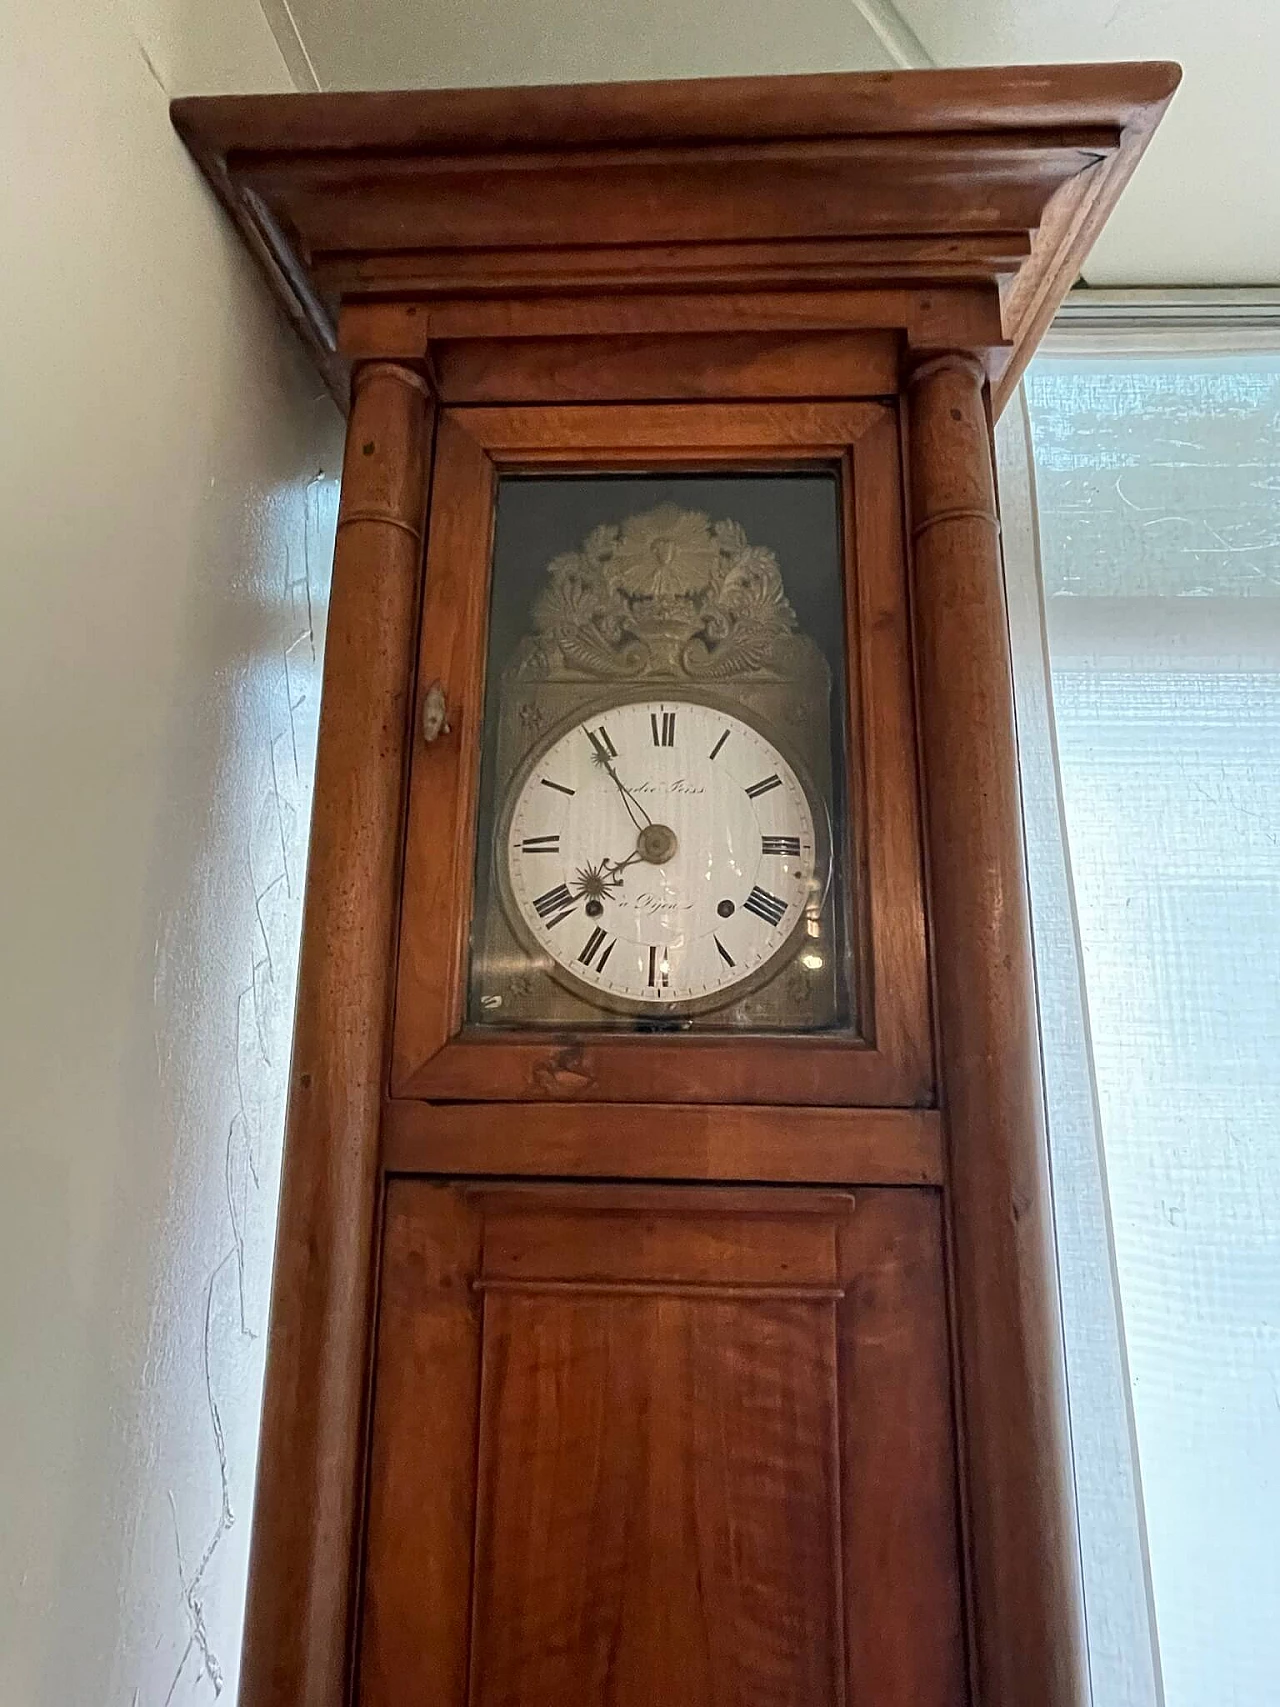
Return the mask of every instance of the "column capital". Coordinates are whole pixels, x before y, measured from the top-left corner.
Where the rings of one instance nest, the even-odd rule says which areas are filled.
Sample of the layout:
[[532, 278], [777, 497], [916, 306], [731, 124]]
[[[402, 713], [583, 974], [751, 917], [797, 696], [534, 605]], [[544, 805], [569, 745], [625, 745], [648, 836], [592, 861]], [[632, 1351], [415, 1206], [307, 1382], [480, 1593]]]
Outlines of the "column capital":
[[956, 349], [937, 351], [922, 355], [908, 370], [906, 378], [908, 390], [913, 389], [922, 382], [935, 378], [946, 372], [957, 372], [965, 374], [975, 380], [980, 387], [985, 384], [988, 377], [985, 366], [980, 357], [970, 350]]
[[428, 381], [412, 366], [381, 359], [359, 364], [353, 371], [338, 527], [339, 535], [356, 523], [379, 524], [408, 533], [421, 546], [425, 507], [431, 428], [436, 402]]
[[[918, 539], [926, 531], [950, 524], [979, 524], [986, 530], [999, 528], [991, 451], [990, 430], [984, 394], [986, 374], [982, 364], [968, 351], [938, 352], [920, 363], [908, 377], [907, 419], [913, 538]], [[977, 547], [984, 556], [991, 547]]]
[[351, 392], [352, 398], [370, 382], [376, 380], [389, 380], [405, 385], [418, 392], [431, 403], [435, 403], [435, 394], [427, 378], [417, 367], [408, 363], [381, 358], [357, 362], [352, 369], [351, 380]]

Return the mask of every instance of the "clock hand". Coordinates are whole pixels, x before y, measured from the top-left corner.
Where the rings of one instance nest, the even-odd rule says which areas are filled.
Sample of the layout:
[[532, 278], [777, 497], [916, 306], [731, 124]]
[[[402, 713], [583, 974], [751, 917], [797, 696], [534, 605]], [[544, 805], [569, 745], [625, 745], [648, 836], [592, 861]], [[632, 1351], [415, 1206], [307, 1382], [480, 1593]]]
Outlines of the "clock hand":
[[609, 866], [609, 881], [616, 883], [623, 871], [644, 856], [638, 846], [637, 849], [625, 859], [620, 861], [605, 860], [603, 864]]
[[[642, 829], [652, 822], [647, 812], [631, 791], [621, 782], [611, 761], [603, 760], [603, 766], [623, 798], [623, 803], [636, 829]], [[636, 817], [637, 812], [641, 815]]]
[[617, 861], [605, 857], [597, 864], [579, 868], [577, 875], [576, 899], [586, 899], [588, 916], [598, 916], [603, 909], [603, 898], [620, 888], [623, 871], [640, 859], [651, 865], [664, 866], [675, 856], [679, 845], [675, 832], [668, 826], [650, 822], [640, 829], [635, 850], [625, 860]]
[[589, 864], [577, 870], [574, 881], [568, 886], [574, 901], [585, 902], [584, 911], [589, 918], [597, 918], [604, 912], [604, 899], [612, 895], [621, 882], [621, 877], [615, 874], [621, 867], [605, 857], [597, 864]]
[[605, 856], [598, 864], [588, 865], [578, 869], [575, 875], [576, 880], [570, 887], [575, 899], [600, 900], [621, 882], [620, 874], [628, 867], [644, 856], [638, 847], [631, 855], [620, 861], [615, 861]]

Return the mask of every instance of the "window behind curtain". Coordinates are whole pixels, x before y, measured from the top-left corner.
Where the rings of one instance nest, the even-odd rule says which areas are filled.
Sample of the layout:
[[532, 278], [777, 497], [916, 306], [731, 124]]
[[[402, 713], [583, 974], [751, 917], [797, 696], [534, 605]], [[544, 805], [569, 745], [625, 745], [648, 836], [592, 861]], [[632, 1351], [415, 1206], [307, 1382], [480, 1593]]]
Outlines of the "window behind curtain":
[[1075, 890], [1167, 1707], [1272, 1707], [1280, 1698], [1280, 348], [1277, 353], [1196, 358], [1039, 359], [1026, 380], [1034, 439], [1049, 647], [1065, 816]]

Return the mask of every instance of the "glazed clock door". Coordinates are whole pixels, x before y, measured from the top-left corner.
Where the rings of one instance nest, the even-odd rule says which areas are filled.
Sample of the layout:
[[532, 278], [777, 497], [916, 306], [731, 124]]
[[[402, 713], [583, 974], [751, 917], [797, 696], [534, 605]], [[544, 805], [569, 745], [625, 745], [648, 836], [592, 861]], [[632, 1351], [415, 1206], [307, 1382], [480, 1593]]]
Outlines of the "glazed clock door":
[[444, 715], [434, 740], [418, 740], [412, 762], [392, 1081], [393, 1096], [436, 1100], [921, 1105], [932, 1088], [894, 411], [879, 404], [817, 405], [454, 409], [440, 418], [432, 496], [418, 688]]

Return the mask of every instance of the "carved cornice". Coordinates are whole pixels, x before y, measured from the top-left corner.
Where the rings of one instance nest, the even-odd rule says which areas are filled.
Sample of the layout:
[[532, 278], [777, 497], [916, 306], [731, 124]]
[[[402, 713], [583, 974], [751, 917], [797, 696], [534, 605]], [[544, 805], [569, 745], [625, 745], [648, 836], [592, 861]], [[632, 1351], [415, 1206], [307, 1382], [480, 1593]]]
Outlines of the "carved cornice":
[[810, 308], [826, 293], [892, 288], [909, 293], [1000, 290], [1004, 332], [986, 331], [979, 346], [1004, 391], [1043, 332], [1178, 82], [1176, 66], [1120, 64], [863, 74], [494, 90], [196, 98], [173, 103], [174, 122], [253, 249], [337, 393], [346, 390], [336, 331], [339, 308], [371, 299], [432, 304], [509, 304], [509, 336], [522, 336], [522, 304], [630, 293], [802, 293]]

